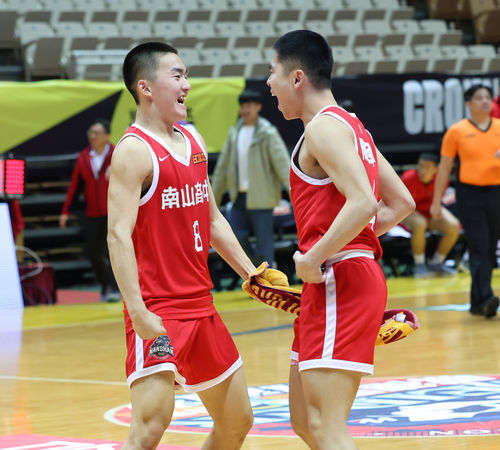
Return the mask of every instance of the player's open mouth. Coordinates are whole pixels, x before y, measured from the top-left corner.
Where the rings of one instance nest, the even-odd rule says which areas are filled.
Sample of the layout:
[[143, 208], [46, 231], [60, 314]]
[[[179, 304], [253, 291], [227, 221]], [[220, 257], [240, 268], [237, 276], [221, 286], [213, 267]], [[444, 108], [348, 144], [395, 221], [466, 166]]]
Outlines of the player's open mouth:
[[184, 96], [182, 96], [178, 98], [177, 102], [181, 104], [184, 104], [185, 100], [186, 97]]

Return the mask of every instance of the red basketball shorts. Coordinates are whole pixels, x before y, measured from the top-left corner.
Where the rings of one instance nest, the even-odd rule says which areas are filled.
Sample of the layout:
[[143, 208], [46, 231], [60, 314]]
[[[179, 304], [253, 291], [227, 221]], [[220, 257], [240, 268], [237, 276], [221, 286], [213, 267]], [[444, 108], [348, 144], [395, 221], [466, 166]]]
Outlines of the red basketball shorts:
[[234, 373], [242, 364], [241, 358], [229, 333], [218, 314], [198, 319], [164, 319], [163, 323], [168, 335], [149, 340], [143, 340], [134, 332], [129, 316], [125, 314], [127, 352], [126, 365], [127, 382], [129, 386], [139, 378], [163, 371], [170, 371], [174, 373], [176, 385], [182, 386], [186, 392], [198, 392], [212, 387], [222, 382]]
[[360, 372], [364, 374], [373, 374], [374, 345], [382, 320], [387, 298], [387, 288], [383, 273], [377, 261], [373, 259], [373, 255], [357, 257], [367, 252], [350, 252], [338, 262], [326, 262], [325, 267], [326, 282], [317, 284], [305, 283], [302, 295], [300, 315], [294, 323], [295, 338], [292, 347], [292, 364], [299, 364], [299, 370], [318, 368], [341, 369]]

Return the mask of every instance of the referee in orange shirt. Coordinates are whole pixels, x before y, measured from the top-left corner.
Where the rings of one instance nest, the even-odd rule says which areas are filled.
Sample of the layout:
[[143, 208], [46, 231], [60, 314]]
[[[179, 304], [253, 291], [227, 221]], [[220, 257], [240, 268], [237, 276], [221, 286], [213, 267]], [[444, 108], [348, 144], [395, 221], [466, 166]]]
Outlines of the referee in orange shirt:
[[466, 105], [470, 112], [470, 118], [464, 119], [450, 127], [444, 135], [441, 148], [441, 160], [437, 174], [433, 199], [430, 211], [432, 216], [438, 218], [441, 214], [441, 200], [443, 192], [448, 182], [455, 158], [458, 158], [459, 171], [456, 186], [456, 191], [458, 214], [463, 226], [470, 253], [471, 292], [470, 297], [470, 314], [484, 315], [487, 319], [496, 315], [499, 302], [498, 297], [494, 295], [491, 285], [492, 271], [495, 266], [497, 242], [500, 238], [500, 119], [490, 117], [492, 106], [492, 90], [485, 85], [475, 84], [463, 93]]

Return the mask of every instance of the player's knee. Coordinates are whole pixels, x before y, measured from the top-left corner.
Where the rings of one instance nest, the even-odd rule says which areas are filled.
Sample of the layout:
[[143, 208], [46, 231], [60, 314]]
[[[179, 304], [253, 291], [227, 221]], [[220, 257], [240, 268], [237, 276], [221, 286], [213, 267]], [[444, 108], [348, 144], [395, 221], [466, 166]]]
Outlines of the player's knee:
[[152, 450], [157, 447], [166, 429], [160, 422], [155, 422], [153, 423], [143, 424], [140, 426], [132, 428], [126, 444], [123, 448], [130, 449]]
[[304, 423], [304, 421], [296, 420], [291, 414], [290, 420], [293, 431], [302, 439], [306, 442], [310, 442], [310, 438], [309, 431], [307, 423]]

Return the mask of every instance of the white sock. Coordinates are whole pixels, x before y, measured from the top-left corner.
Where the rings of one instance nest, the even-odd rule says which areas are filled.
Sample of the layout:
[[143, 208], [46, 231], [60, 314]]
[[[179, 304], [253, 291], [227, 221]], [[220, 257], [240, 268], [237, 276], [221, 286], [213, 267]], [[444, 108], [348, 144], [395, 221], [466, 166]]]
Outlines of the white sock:
[[432, 258], [431, 262], [434, 263], [441, 264], [444, 262], [446, 255], [441, 254], [436, 252]]
[[421, 254], [415, 254], [413, 255], [414, 259], [414, 263], [417, 265], [418, 264], [424, 264], [425, 260], [425, 254], [423, 253]]

